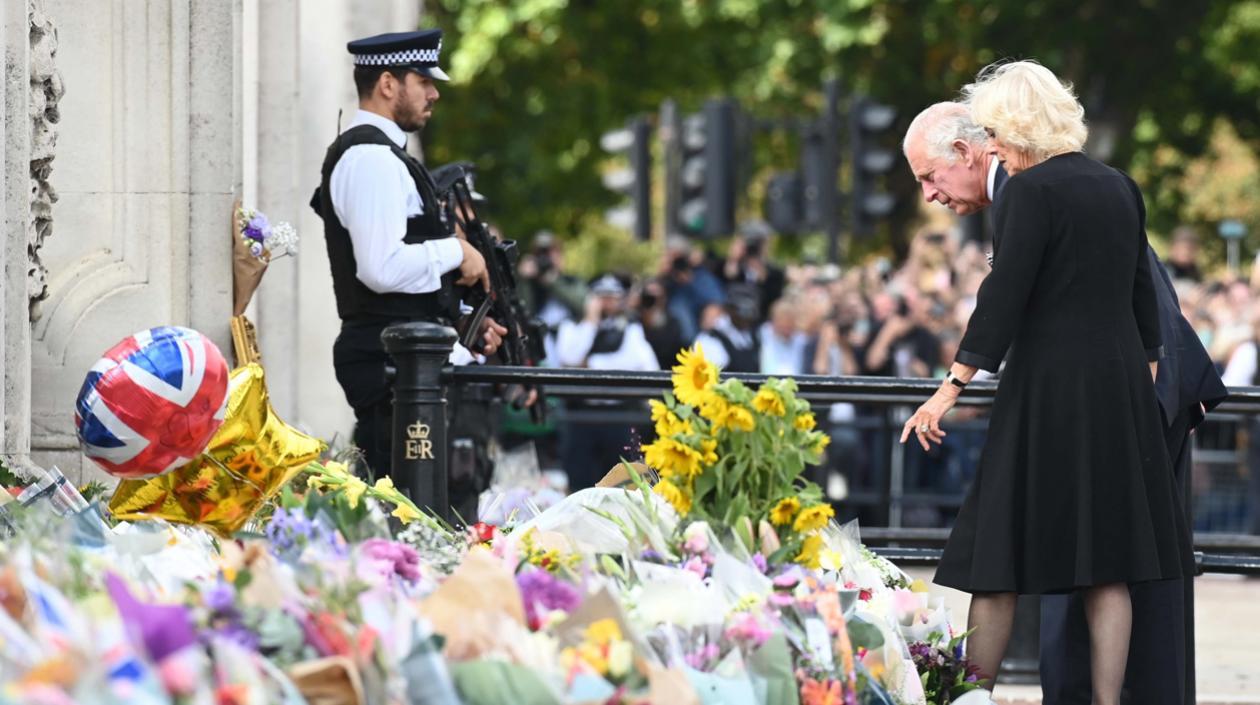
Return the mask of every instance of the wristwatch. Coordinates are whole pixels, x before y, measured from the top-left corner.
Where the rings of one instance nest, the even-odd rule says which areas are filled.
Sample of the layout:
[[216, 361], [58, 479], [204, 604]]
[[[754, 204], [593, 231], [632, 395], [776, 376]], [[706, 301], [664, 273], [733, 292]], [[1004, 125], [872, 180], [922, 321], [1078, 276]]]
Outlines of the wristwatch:
[[951, 372], [947, 372], [946, 381], [961, 390], [967, 386], [967, 382], [956, 376]]

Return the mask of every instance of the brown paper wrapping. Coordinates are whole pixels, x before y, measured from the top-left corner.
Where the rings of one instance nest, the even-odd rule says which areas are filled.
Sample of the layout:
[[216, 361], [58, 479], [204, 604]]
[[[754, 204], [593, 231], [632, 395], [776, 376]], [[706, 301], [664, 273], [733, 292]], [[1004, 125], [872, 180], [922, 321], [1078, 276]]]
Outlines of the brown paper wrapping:
[[230, 221], [230, 227], [233, 245], [233, 316], [243, 315], [269, 264], [269, 258], [265, 255], [262, 261], [251, 254], [241, 235], [237, 215], [241, 205], [239, 198], [233, 205]]
[[288, 669], [288, 675], [309, 705], [361, 705], [365, 702], [363, 686], [357, 666], [347, 657], [328, 657], [299, 663]]
[[206, 452], [185, 466], [160, 476], [143, 480], [128, 480], [120, 483], [110, 503], [110, 511], [117, 519], [136, 520], [159, 518], [174, 522], [204, 526], [227, 538], [240, 530], [262, 505], [323, 452], [325, 444], [294, 429], [278, 417], [270, 405], [261, 365], [251, 364], [232, 370], [225, 421], [212, 438]]
[[473, 547], [451, 576], [420, 604], [419, 611], [431, 622], [434, 632], [445, 638], [444, 655], [451, 661], [473, 660], [487, 653], [514, 654], [525, 645], [528, 632], [523, 604], [512, 571], [486, 547]]

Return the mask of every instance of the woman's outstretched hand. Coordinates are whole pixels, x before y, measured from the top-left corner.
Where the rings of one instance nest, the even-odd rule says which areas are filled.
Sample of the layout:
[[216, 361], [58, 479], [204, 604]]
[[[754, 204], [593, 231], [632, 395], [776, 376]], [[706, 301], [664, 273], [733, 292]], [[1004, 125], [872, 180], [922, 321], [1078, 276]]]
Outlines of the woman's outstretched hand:
[[957, 399], [957, 395], [952, 396], [943, 390], [939, 390], [926, 402], [906, 421], [900, 440], [903, 445], [913, 433], [925, 451], [930, 450], [930, 442], [940, 445], [947, 434], [940, 427], [940, 423], [945, 414], [953, 408]]

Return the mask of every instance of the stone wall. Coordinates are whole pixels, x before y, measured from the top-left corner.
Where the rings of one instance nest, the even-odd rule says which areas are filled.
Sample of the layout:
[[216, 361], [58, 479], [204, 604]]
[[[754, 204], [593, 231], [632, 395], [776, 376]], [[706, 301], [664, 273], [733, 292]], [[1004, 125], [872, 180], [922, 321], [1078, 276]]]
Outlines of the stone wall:
[[332, 374], [331, 346], [338, 329], [320, 223], [306, 205], [326, 146], [335, 134], [338, 110], [351, 115], [355, 105], [345, 42], [357, 36], [417, 26], [421, 0], [6, 0], [0, 8], [0, 34], [4, 40], [4, 194], [0, 200], [5, 276], [0, 285], [4, 383], [0, 390], [4, 421], [0, 452], [11, 463], [57, 464], [76, 482], [100, 472], [79, 454], [73, 424], [73, 403], [86, 370], [103, 351], [131, 332], [162, 324], [188, 325], [208, 334], [227, 352], [231, 298], [230, 237], [231, 205], [238, 198], [298, 227], [303, 242], [298, 258], [274, 262], [252, 306], [275, 406], [290, 421], [324, 437], [346, 437], [353, 419]]

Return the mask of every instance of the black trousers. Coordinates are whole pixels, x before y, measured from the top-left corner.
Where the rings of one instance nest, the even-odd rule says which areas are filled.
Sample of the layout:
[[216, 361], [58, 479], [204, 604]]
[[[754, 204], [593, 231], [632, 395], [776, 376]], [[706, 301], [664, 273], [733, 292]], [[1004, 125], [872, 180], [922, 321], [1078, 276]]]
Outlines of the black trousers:
[[[1195, 705], [1195, 673], [1193, 578], [1138, 583], [1130, 587], [1133, 623], [1125, 685], [1127, 701], [1136, 705]], [[1091, 705], [1092, 691], [1089, 633], [1081, 593], [1066, 595], [1049, 595], [1041, 597], [1040, 652], [1040, 676], [1043, 693], [1042, 705]], [[1165, 438], [1175, 475], [1183, 496], [1188, 521], [1191, 509], [1190, 479], [1192, 466], [1189, 415], [1183, 410], [1166, 430]]]
[[387, 323], [356, 324], [347, 322], [343, 326], [333, 348], [334, 372], [356, 419], [353, 442], [362, 452], [368, 474], [375, 477], [389, 476], [391, 466], [391, 447], [393, 404], [392, 386], [388, 370], [392, 368], [392, 361], [381, 343], [380, 336]]

